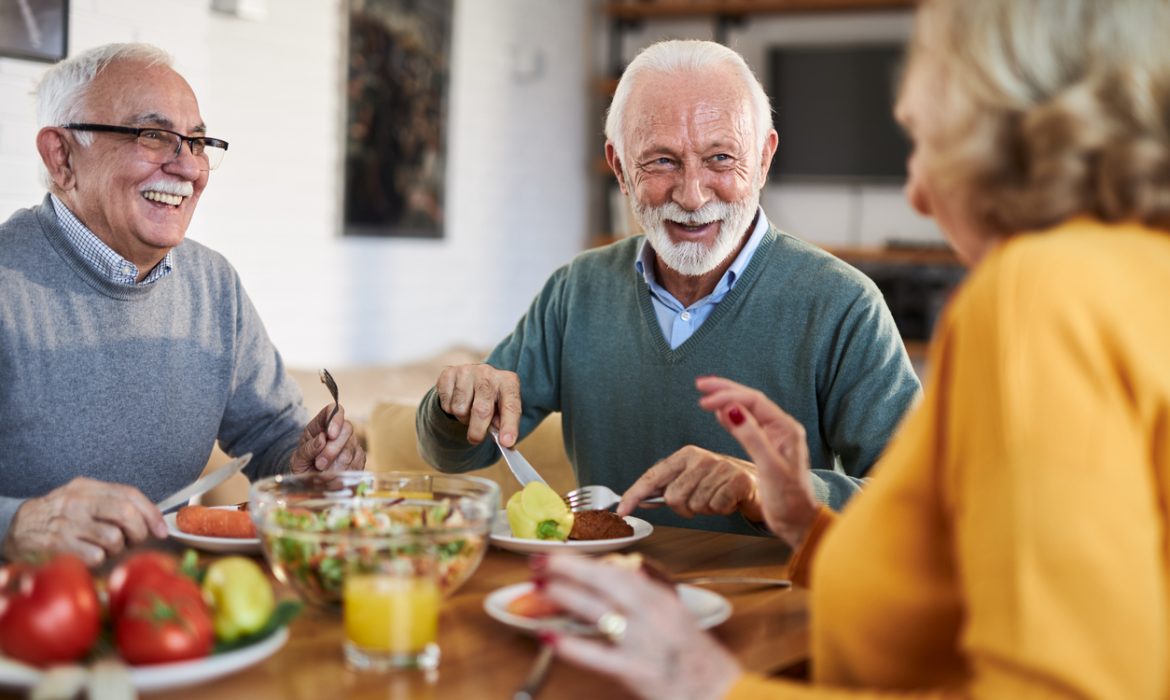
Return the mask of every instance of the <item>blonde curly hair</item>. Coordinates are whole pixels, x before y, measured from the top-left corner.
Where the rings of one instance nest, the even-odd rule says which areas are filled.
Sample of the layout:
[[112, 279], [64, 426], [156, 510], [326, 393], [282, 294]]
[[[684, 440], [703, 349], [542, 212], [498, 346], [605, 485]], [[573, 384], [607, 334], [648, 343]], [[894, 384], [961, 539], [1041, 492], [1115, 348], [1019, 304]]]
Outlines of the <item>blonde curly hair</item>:
[[1170, 0], [922, 0], [909, 57], [911, 70], [921, 61], [930, 67], [942, 90], [937, 108], [943, 110], [942, 128], [925, 171], [943, 188], [962, 191], [976, 221], [998, 235], [1045, 228], [1077, 215], [1089, 215], [1108, 222], [1135, 221], [1170, 231], [1170, 43], [1165, 39], [1170, 22]]

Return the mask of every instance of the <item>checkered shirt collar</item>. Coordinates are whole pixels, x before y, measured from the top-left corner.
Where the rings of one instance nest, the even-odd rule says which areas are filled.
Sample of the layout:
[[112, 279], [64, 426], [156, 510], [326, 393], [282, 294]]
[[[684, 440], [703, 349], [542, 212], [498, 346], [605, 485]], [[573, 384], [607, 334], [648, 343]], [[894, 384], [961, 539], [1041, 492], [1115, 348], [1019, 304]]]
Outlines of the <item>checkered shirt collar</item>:
[[164, 258], [146, 277], [141, 283], [137, 283], [138, 270], [137, 266], [123, 258], [99, 238], [79, 220], [58, 197], [50, 195], [58, 221], [66, 239], [91, 268], [113, 283], [131, 286], [152, 284], [171, 272], [173, 267], [173, 251], [169, 251]]

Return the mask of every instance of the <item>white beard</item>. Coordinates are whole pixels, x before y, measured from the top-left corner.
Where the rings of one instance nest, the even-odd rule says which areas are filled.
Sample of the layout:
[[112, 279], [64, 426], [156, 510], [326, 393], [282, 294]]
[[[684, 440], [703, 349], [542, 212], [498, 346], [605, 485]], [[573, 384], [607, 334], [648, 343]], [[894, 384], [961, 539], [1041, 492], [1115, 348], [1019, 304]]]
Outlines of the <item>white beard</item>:
[[[673, 201], [658, 207], [644, 206], [635, 195], [630, 197], [632, 210], [660, 261], [669, 268], [685, 276], [701, 276], [715, 269], [733, 253], [756, 214], [760, 195], [758, 189], [744, 199], [737, 202], [711, 201], [694, 211], [687, 211]], [[714, 241], [709, 245], [695, 241], [673, 242], [666, 230], [665, 221], [691, 226], [720, 221], [720, 229]]]

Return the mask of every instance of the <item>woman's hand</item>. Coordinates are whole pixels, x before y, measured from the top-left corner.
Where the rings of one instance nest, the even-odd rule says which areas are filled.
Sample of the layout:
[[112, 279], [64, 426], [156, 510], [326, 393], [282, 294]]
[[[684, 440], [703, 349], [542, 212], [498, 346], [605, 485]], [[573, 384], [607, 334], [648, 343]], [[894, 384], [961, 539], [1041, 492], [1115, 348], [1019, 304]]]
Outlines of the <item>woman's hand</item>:
[[674, 592], [640, 573], [597, 561], [571, 555], [557, 555], [545, 560], [534, 560], [534, 578], [547, 596], [573, 616], [594, 625], [606, 614], [620, 615], [625, 621], [624, 633], [610, 639], [559, 635], [552, 639], [557, 655], [579, 666], [616, 678], [635, 694], [644, 698], [721, 698], [742, 672], [732, 655], [709, 636], [697, 628], [693, 617]]
[[803, 427], [762, 393], [729, 380], [716, 377], [700, 377], [695, 384], [702, 394], [699, 405], [704, 409], [713, 412], [723, 427], [737, 439], [756, 465], [764, 520], [771, 531], [794, 547], [798, 547], [805, 537], [819, 509], [812, 486], [806, 437]]

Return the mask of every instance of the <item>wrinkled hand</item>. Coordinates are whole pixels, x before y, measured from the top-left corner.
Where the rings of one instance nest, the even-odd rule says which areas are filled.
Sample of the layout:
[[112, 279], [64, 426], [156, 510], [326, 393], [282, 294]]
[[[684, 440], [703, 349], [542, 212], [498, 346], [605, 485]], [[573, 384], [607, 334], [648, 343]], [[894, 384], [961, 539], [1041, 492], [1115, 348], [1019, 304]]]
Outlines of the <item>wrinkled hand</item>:
[[665, 497], [666, 504], [683, 517], [692, 517], [698, 514], [726, 515], [740, 511], [750, 520], [759, 522], [763, 520], [755, 466], [749, 462], [690, 445], [682, 448], [649, 469], [624, 493], [616, 511], [618, 515], [624, 516], [633, 512], [641, 500], [661, 494]]
[[162, 538], [167, 535], [167, 528], [159, 509], [135, 487], [79, 477], [41, 497], [29, 499], [18, 509], [11, 523], [4, 545], [4, 556], [9, 560], [52, 552], [68, 552], [78, 555], [88, 566], [94, 566], [151, 536]]
[[485, 363], [445, 367], [437, 379], [435, 387], [442, 410], [468, 426], [467, 439], [471, 444], [478, 444], [483, 441], [490, 426], [497, 425], [501, 442], [506, 447], [514, 446], [518, 436], [521, 407], [520, 383], [516, 373], [497, 369]]
[[327, 427], [325, 423], [333, 409], [333, 404], [328, 404], [310, 421], [301, 435], [290, 461], [290, 469], [292, 473], [357, 470], [364, 470], [366, 456], [356, 437], [352, 423], [345, 420], [345, 410], [342, 405]]
[[557, 655], [576, 665], [616, 678], [635, 694], [644, 698], [721, 698], [742, 672], [732, 655], [708, 635], [698, 629], [692, 616], [675, 593], [637, 572], [571, 555], [557, 555], [549, 558], [544, 568], [545, 594], [573, 616], [593, 625], [606, 613], [613, 611], [625, 616], [627, 623], [625, 636], [613, 644], [597, 638], [558, 636], [553, 641]]
[[763, 517], [771, 531], [795, 547], [803, 541], [819, 509], [813, 490], [806, 436], [803, 426], [760, 392], [731, 381], [715, 377], [701, 377], [695, 382], [701, 393], [700, 406], [714, 413], [722, 426], [737, 439], [752, 459], [758, 471]]

